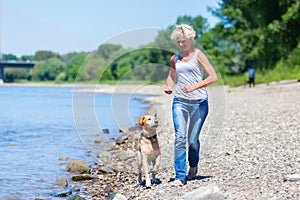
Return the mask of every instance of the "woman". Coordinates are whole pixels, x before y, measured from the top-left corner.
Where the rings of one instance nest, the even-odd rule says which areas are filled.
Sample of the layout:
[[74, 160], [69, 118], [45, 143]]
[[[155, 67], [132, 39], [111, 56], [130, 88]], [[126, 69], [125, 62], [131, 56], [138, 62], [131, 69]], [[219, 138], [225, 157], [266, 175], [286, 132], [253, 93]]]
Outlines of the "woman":
[[[174, 166], [176, 174], [175, 179], [171, 184], [174, 186], [181, 186], [185, 184], [188, 178], [190, 180], [195, 178], [197, 174], [197, 168], [199, 160], [200, 146], [199, 136], [204, 122], [208, 113], [208, 97], [206, 87], [207, 86], [217, 81], [217, 76], [213, 67], [203, 52], [198, 49], [193, 47], [193, 41], [196, 35], [196, 33], [190, 25], [184, 24], [176, 26], [171, 35], [171, 39], [176, 40], [181, 50], [170, 58], [170, 69], [169, 74], [166, 80], [166, 85], [165, 94], [173, 94], [173, 87], [175, 83], [176, 77], [178, 78], [173, 101], [172, 110], [175, 133], [174, 156]], [[186, 174], [187, 169], [186, 162], [186, 143], [188, 140], [188, 155], [189, 171], [187, 177]], [[204, 80], [203, 73], [203, 69], [208, 75]]]

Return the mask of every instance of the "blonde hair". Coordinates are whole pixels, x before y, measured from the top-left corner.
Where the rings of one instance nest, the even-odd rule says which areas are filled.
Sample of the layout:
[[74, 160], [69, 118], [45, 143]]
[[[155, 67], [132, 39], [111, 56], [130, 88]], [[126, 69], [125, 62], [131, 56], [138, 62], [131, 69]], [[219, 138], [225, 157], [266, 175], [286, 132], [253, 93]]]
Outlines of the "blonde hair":
[[188, 39], [192, 39], [193, 41], [194, 37], [195, 39], [196, 33], [192, 26], [191, 26], [187, 24], [179, 24], [181, 25], [176, 25], [175, 29], [173, 30], [171, 35], [171, 39], [178, 41]]

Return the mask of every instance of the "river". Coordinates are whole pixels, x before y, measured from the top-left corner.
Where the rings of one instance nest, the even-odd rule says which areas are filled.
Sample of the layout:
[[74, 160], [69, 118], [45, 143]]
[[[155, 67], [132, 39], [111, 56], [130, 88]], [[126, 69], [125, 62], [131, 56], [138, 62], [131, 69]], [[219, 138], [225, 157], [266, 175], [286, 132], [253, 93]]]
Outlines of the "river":
[[[141, 102], [140, 99], [146, 97], [145, 95], [105, 94], [88, 94], [94, 103], [88, 112], [84, 114], [85, 106], [74, 103], [73, 87], [63, 87], [41, 86], [37, 87], [29, 86], [0, 86], [0, 199], [4, 198], [33, 199], [37, 197], [46, 198], [51, 198], [55, 192], [59, 192], [63, 189], [54, 183], [59, 178], [68, 176], [65, 168], [67, 163], [71, 160], [80, 159], [91, 163], [96, 158], [92, 156], [88, 157], [86, 154], [98, 153], [93, 151], [96, 145], [92, 140], [97, 137], [104, 139], [120, 136], [119, 128], [126, 127], [130, 127], [135, 125], [135, 121], [145, 110], [148, 105]], [[77, 94], [76, 99], [87, 96], [87, 94]], [[68, 161], [60, 161], [60, 157], [69, 157]], [[106, 134], [101, 133], [103, 129], [108, 129], [110, 133]], [[124, 105], [120, 106], [120, 102], [128, 102]], [[89, 116], [92, 110], [93, 116]], [[101, 151], [100, 145], [97, 151]], [[94, 144], [91, 148], [89, 144]]]

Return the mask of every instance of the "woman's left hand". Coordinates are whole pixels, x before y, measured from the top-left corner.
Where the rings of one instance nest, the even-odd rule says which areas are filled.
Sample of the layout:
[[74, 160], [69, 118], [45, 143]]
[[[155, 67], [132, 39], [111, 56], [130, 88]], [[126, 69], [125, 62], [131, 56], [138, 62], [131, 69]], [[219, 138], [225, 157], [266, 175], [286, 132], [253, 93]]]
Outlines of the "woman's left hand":
[[186, 86], [182, 87], [182, 91], [186, 93], [188, 93], [194, 91], [195, 89], [194, 85], [188, 85], [190, 86]]

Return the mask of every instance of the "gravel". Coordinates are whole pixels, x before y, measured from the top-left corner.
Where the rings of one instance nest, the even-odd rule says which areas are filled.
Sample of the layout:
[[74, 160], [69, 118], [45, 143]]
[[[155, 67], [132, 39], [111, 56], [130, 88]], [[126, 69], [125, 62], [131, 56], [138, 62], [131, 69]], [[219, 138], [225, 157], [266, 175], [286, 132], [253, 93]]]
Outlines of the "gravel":
[[150, 190], [136, 183], [136, 152], [130, 147], [140, 131], [133, 131], [127, 143], [113, 147], [109, 152], [101, 152], [103, 156], [95, 166], [108, 166], [118, 172], [107, 175], [98, 174], [98, 178], [91, 181], [84, 182], [84, 187], [81, 186], [81, 192], [93, 199], [110, 199], [115, 194], [123, 194], [127, 199], [184, 200], [184, 195], [200, 187], [209, 186], [218, 187], [227, 199], [300, 199], [300, 183], [299, 179], [300, 167], [300, 83], [295, 82], [267, 85], [258, 85], [254, 88], [243, 87], [233, 88], [216, 86], [209, 88], [210, 100], [210, 112], [200, 137], [201, 143], [201, 155], [197, 179], [190, 181], [182, 187], [170, 187], [169, 180], [174, 177], [173, 162], [173, 150], [174, 134], [171, 113], [172, 96], [167, 96], [162, 92], [145, 100], [152, 102], [159, 112], [159, 126], [158, 130], [162, 154], [161, 167], [157, 177], [161, 180], [161, 184], [153, 185]]

